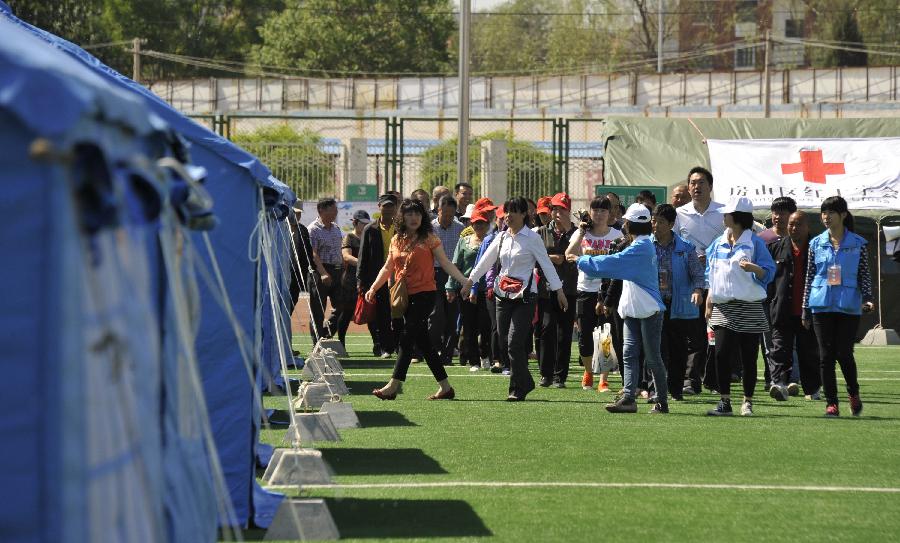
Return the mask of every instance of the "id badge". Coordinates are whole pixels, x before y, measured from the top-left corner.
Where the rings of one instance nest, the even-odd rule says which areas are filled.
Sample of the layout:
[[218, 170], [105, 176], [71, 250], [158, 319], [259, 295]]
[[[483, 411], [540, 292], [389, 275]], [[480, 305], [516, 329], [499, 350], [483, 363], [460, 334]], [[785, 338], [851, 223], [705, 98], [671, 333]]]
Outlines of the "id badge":
[[669, 270], [660, 268], [658, 271], [659, 281], [659, 287], [662, 292], [668, 292], [669, 288]]
[[827, 272], [827, 284], [830, 286], [834, 286], [841, 285], [842, 278], [841, 271], [841, 264], [834, 264], [829, 266]]

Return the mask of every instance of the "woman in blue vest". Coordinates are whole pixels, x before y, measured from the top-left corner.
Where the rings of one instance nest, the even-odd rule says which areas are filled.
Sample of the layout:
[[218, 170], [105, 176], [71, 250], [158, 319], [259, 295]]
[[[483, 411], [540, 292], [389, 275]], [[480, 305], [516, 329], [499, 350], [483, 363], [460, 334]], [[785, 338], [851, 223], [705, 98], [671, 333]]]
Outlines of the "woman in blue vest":
[[824, 200], [821, 206], [821, 219], [827, 229], [810, 241], [803, 307], [803, 325], [807, 328], [814, 327], [819, 347], [820, 367], [826, 400], [826, 417], [839, 417], [835, 361], [840, 365], [846, 383], [852, 415], [859, 416], [864, 408], [859, 396], [859, 386], [853, 348], [861, 312], [871, 312], [874, 308], [871, 279], [865, 239], [853, 232], [853, 219], [843, 198], [834, 196]]
[[757, 377], [757, 359], [761, 333], [770, 330], [763, 303], [767, 296], [767, 286], [774, 276], [775, 264], [763, 240], [753, 233], [753, 204], [748, 198], [733, 198], [721, 211], [726, 232], [713, 241], [707, 249], [706, 277], [709, 288], [706, 304], [705, 316], [715, 335], [715, 363], [720, 399], [715, 409], [708, 411], [710, 416], [731, 416], [731, 360], [739, 361], [742, 368], [743, 401], [741, 408], [741, 416], [750, 416], [754, 413], [752, 401]]
[[643, 350], [646, 367], [651, 371], [657, 387], [657, 401], [650, 413], [669, 413], [667, 398], [667, 373], [662, 361], [660, 351], [660, 338], [665, 308], [659, 290], [656, 251], [650, 237], [651, 231], [651, 212], [645, 205], [636, 203], [631, 205], [625, 212], [625, 232], [633, 242], [620, 253], [594, 256], [569, 256], [588, 277], [619, 279], [623, 280], [622, 292], [617, 310], [624, 322], [624, 345], [623, 349], [624, 383], [622, 396], [614, 403], [606, 405], [606, 410], [613, 413], [633, 413], [637, 412], [636, 397], [640, 369], [639, 356]]
[[696, 252], [695, 246], [672, 231], [676, 218], [676, 209], [668, 204], [660, 204], [654, 212], [652, 223], [654, 233], [652, 237], [657, 256], [660, 292], [666, 306], [661, 337], [661, 351], [668, 374], [668, 387], [672, 398], [679, 401], [683, 400], [683, 381], [685, 376], [688, 352], [688, 338], [692, 335], [702, 301], [705, 279], [704, 268]]

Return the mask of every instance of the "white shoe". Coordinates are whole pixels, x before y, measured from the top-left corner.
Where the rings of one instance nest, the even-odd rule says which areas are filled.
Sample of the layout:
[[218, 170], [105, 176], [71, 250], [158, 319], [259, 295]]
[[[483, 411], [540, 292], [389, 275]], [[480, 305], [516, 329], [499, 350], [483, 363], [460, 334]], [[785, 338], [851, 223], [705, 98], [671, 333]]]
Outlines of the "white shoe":
[[411, 361], [412, 365], [413, 364], [419, 363], [419, 359], [415, 358], [412, 358]]
[[817, 401], [821, 400], [821, 396], [819, 391], [816, 391], [816, 392], [810, 395], [805, 395], [805, 400], [810, 401]]
[[470, 367], [469, 365], [469, 371], [473, 373], [477, 372], [481, 369], [479, 366], [475, 365], [471, 365]]
[[799, 395], [800, 387], [797, 383], [793, 382], [792, 382], [787, 385], [786, 390], [789, 396], [797, 396]]
[[391, 354], [386, 352], [383, 352], [380, 356], [381, 359], [387, 359], [391, 357]]
[[788, 400], [788, 392], [787, 387], [775, 384], [772, 384], [769, 390], [769, 395], [777, 401], [784, 401]]
[[485, 370], [489, 370], [491, 367], [491, 362], [489, 358], [481, 358], [480, 363], [480, 365], [481, 369]]
[[741, 416], [753, 416], [753, 409], [752, 402], [746, 400], [742, 403], [741, 410]]

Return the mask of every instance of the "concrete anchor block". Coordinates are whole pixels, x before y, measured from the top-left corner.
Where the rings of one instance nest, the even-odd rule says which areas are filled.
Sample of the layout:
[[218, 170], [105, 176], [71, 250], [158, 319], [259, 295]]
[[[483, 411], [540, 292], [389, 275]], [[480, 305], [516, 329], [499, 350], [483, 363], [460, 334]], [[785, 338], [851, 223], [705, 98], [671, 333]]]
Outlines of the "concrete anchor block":
[[357, 428], [361, 426], [359, 419], [352, 407], [351, 403], [339, 402], [327, 402], [322, 405], [320, 412], [326, 413], [330, 416], [335, 427], [339, 429], [352, 428]]
[[290, 540], [295, 541], [329, 541], [338, 540], [340, 536], [337, 528], [324, 500], [320, 499], [286, 499], [281, 503], [271, 524], [264, 537], [264, 541]]
[[293, 485], [320, 484], [331, 484], [331, 470], [325, 462], [320, 451], [313, 449], [297, 449], [279, 448], [275, 450], [263, 477], [263, 481], [268, 485]]
[[872, 345], [876, 346], [883, 345], [896, 345], [900, 344], [900, 337], [895, 330], [877, 327], [868, 331], [860, 343], [862, 345]]
[[317, 410], [321, 408], [322, 404], [340, 398], [331, 391], [329, 384], [323, 381], [317, 381], [315, 382], [305, 382], [301, 384], [298, 394], [293, 406], [294, 410]]
[[342, 374], [338, 373], [327, 373], [322, 375], [318, 381], [326, 382], [330, 388], [333, 395], [343, 396], [349, 394], [349, 390], [346, 385]]
[[321, 338], [323, 339], [319, 339], [314, 349], [319, 351], [330, 350], [334, 352], [339, 357], [347, 357], [348, 354], [344, 346], [341, 344], [339, 340]]
[[307, 443], [315, 441], [341, 441], [340, 436], [329, 414], [321, 412], [317, 413], [297, 413], [294, 418], [298, 427], [289, 427], [287, 431], [287, 439], [291, 441], [299, 440], [300, 443]]

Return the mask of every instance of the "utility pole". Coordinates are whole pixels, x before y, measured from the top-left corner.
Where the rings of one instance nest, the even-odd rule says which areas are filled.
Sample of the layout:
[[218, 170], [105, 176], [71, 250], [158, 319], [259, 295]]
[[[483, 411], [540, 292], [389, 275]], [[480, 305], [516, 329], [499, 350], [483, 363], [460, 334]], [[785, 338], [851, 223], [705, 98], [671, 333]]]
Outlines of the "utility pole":
[[458, 101], [458, 139], [457, 182], [469, 182], [468, 163], [469, 114], [470, 110], [469, 67], [470, 18], [471, 6], [471, 0], [460, 0], [460, 9], [459, 72], [458, 79], [459, 88]]
[[770, 85], [771, 87], [770, 74], [771, 48], [771, 41], [770, 30], [767, 28], [765, 39], [765, 61], [764, 71], [765, 85], [764, 108], [764, 118], [770, 118], [771, 111], [770, 96]]
[[658, 0], [658, 18], [657, 53], [657, 73], [663, 73], [663, 23], [664, 22], [663, 15], [663, 0]]
[[132, 79], [136, 82], [140, 83], [141, 79], [141, 46], [143, 39], [135, 37], [132, 41], [133, 46], [132, 50], [133, 54], [133, 75]]

